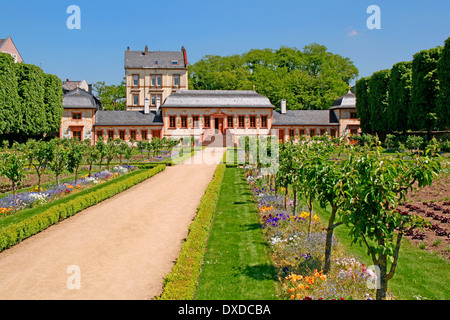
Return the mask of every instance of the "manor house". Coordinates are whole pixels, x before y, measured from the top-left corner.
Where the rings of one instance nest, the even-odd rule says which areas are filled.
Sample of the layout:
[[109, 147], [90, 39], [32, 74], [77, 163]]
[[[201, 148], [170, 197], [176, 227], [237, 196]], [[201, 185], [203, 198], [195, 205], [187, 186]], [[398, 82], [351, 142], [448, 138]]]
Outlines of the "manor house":
[[360, 133], [359, 120], [356, 113], [356, 96], [350, 91], [337, 99], [328, 110], [287, 110], [286, 101], [282, 100], [279, 108], [272, 105], [268, 98], [254, 91], [228, 90], [188, 90], [188, 66], [186, 50], [183, 46], [180, 51], [149, 51], [147, 45], [143, 51], [130, 51], [129, 47], [125, 52], [124, 64], [126, 79], [126, 110], [120, 111], [102, 110], [100, 101], [90, 92], [78, 86], [64, 95], [63, 102], [64, 111], [61, 122], [60, 137], [84, 139], [90, 139], [93, 144], [100, 139], [120, 139], [126, 141], [148, 140], [157, 137], [180, 138], [192, 135], [197, 142], [204, 143], [218, 136], [225, 136], [236, 144], [242, 135], [278, 135], [280, 140], [285, 141], [303, 135], [311, 136], [327, 134], [334, 137]]

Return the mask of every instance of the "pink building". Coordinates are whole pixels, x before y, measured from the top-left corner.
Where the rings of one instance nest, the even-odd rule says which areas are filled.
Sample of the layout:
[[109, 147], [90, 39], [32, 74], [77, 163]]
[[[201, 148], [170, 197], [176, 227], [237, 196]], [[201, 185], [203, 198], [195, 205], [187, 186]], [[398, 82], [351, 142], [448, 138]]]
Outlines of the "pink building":
[[23, 60], [11, 37], [9, 36], [5, 39], [0, 39], [0, 52], [8, 53], [13, 57], [15, 62], [23, 62]]

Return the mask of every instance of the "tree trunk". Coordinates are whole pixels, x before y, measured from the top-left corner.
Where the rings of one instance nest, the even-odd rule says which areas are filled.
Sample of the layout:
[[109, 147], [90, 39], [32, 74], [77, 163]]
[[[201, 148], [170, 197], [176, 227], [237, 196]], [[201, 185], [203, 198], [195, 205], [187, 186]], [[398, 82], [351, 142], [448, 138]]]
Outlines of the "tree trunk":
[[380, 257], [378, 261], [379, 272], [377, 282], [376, 300], [383, 300], [386, 298], [387, 290], [387, 283], [388, 279], [386, 278], [387, 266], [387, 261], [386, 256], [382, 255], [380, 255]]
[[297, 191], [298, 190], [294, 189], [293, 196], [294, 197], [293, 202], [294, 200], [293, 207], [293, 215], [296, 216], [297, 212]]
[[332, 204], [332, 209], [330, 217], [328, 223], [326, 239], [325, 250], [325, 259], [323, 271], [326, 275], [328, 273], [331, 267], [331, 262], [332, 244], [332, 240], [334, 229], [337, 226], [341, 224], [342, 223], [334, 224], [334, 222], [337, 210], [337, 206], [333, 205]]

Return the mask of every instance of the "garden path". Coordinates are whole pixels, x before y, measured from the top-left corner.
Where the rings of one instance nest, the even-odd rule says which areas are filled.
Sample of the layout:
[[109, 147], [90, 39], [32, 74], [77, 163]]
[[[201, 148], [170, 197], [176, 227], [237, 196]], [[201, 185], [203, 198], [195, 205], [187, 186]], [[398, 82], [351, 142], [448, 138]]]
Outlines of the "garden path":
[[113, 197], [83, 211], [27, 239], [13, 247], [0, 253], [0, 299], [28, 299], [32, 300], [49, 299], [72, 300], [83, 299], [108, 300], [119, 299], [123, 300], [130, 299], [142, 300], [153, 298], [161, 293], [163, 277], [170, 272], [179, 253], [182, 240], [186, 238], [189, 225], [195, 216], [197, 208], [208, 184], [211, 180], [217, 165], [223, 157], [224, 148], [207, 148], [182, 163], [169, 168], [153, 177]]

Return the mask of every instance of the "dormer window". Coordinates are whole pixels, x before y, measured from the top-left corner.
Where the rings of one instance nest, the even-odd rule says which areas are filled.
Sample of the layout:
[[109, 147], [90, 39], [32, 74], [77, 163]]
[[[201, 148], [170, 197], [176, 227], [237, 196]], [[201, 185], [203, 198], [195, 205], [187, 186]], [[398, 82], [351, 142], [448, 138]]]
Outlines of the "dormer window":
[[178, 61], [176, 60], [172, 60], [171, 63], [172, 61], [172, 65], [178, 65]]
[[154, 62], [155, 65], [158, 65], [158, 61], [156, 59]]

